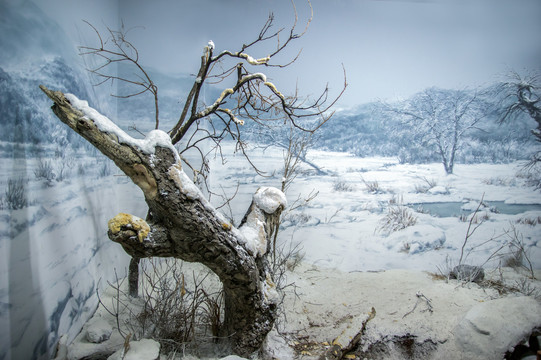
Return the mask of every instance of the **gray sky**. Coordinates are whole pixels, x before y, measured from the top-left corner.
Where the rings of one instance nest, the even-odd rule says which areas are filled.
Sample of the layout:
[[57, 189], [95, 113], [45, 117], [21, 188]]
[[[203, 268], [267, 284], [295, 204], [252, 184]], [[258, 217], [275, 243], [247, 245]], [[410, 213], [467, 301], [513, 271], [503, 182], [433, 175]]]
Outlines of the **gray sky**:
[[[343, 82], [342, 63], [346, 69], [349, 87], [340, 104], [343, 108], [381, 98], [405, 97], [430, 86], [453, 88], [482, 86], [499, 79], [508, 69], [541, 71], [541, 0], [312, 0], [314, 17], [307, 34], [291, 46], [289, 57], [302, 48], [302, 54], [298, 61], [288, 69], [269, 74], [276, 85], [290, 91], [297, 83], [301, 94], [316, 95], [328, 84], [336, 95]], [[276, 16], [276, 27], [292, 25], [294, 17], [291, 2], [284, 0], [118, 0], [118, 11], [127, 27], [142, 25], [145, 29], [134, 29], [132, 40], [139, 49], [144, 63], [167, 72], [184, 73], [196, 72], [203, 48], [211, 38], [216, 45], [216, 52], [227, 49], [237, 50], [242, 43], [251, 41], [258, 33], [271, 10]], [[81, 39], [82, 23], [77, 19], [86, 19], [96, 24], [111, 24], [115, 20], [113, 1], [107, 0], [86, 1], [49, 0], [37, 3], [72, 33], [76, 41]], [[309, 14], [309, 7], [304, 0], [296, 0], [299, 17], [298, 29], [303, 28]], [[267, 47], [250, 55], [263, 58], [269, 51]]]

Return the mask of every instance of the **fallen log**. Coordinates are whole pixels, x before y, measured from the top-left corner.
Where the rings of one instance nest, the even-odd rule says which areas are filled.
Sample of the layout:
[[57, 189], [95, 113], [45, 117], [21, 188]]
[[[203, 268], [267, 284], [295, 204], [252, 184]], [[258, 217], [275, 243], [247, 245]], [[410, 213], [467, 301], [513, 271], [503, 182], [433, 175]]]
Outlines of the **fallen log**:
[[[374, 318], [376, 314], [376, 310], [372, 307], [369, 313], [360, 315], [352, 318], [348, 325], [337, 338], [333, 340], [330, 347], [319, 358], [319, 360], [336, 360], [343, 359], [345, 355], [346, 355], [355, 349], [358, 345], [366, 329], [367, 323]], [[360, 328], [354, 325], [361, 323], [360, 330], [355, 331]], [[341, 345], [343, 344], [348, 344], [345, 346]]]

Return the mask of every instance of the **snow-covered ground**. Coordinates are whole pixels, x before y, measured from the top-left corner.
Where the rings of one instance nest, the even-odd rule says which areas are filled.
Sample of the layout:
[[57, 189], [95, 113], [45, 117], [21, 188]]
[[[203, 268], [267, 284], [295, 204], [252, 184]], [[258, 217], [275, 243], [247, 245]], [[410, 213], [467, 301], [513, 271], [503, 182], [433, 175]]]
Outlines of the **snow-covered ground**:
[[[484, 204], [480, 209], [470, 228], [478, 227], [468, 240], [464, 249], [463, 263], [482, 265], [504, 244], [510, 242], [515, 235], [523, 241], [534, 267], [541, 268], [541, 225], [534, 225], [540, 220], [541, 212], [538, 205], [527, 211], [514, 215], [499, 213], [493, 204], [541, 204], [541, 193], [526, 185], [524, 163], [456, 165], [454, 175], [446, 175], [441, 164], [414, 165], [400, 164], [394, 158], [359, 158], [343, 153], [311, 151], [308, 158], [327, 174], [318, 175], [306, 164], [287, 193], [290, 205], [317, 192], [316, 197], [304, 206], [285, 214], [280, 240], [283, 244], [290, 243], [302, 246], [306, 262], [343, 271], [366, 271], [396, 269], [411, 269], [431, 271], [458, 261], [469, 228], [471, 216], [482, 199]], [[215, 164], [214, 182], [233, 194], [239, 181], [239, 192], [232, 207], [235, 219], [240, 220], [251, 196], [259, 186], [281, 186], [282, 150], [269, 148], [252, 152], [252, 160], [269, 174], [275, 171], [272, 178], [255, 177], [240, 155], [230, 159], [222, 168]], [[394, 209], [410, 204], [463, 202], [463, 216], [439, 217], [420, 212], [418, 205], [412, 206], [409, 214], [416, 219], [416, 224], [399, 231], [389, 233], [383, 227], [391, 203], [395, 203]], [[497, 252], [503, 256], [493, 256], [490, 264], [493, 268], [510, 250], [506, 248]]]
[[[274, 334], [269, 338], [268, 352], [276, 351], [281, 359], [292, 357], [294, 347], [311, 359], [346, 323], [347, 316], [357, 317], [375, 307], [377, 315], [367, 328], [367, 339], [376, 342], [391, 339], [414, 339], [419, 349], [431, 354], [428, 339], [437, 343], [436, 347], [456, 356], [467, 350], [455, 331], [470, 309], [501, 296], [494, 290], [481, 288], [477, 285], [435, 280], [426, 273], [443, 274], [457, 264], [462, 254], [462, 262], [487, 268], [487, 277], [497, 279], [502, 273], [510, 286], [522, 283], [523, 289], [539, 288], [539, 283], [528, 279], [526, 269], [514, 270], [507, 267], [517, 258], [517, 244], [524, 247], [523, 263], [530, 261], [533, 269], [541, 269], [541, 212], [534, 204], [541, 204], [541, 192], [527, 185], [522, 163], [461, 165], [457, 163], [454, 175], [446, 175], [441, 164], [414, 165], [400, 164], [393, 158], [359, 158], [343, 153], [312, 151], [307, 156], [323, 173], [305, 164], [287, 193], [289, 205], [302, 204], [304, 199], [318, 193], [312, 200], [293, 210], [286, 210], [279, 241], [285, 249], [300, 245], [303, 264], [288, 278], [296, 284], [300, 298], [286, 297], [285, 310], [287, 317], [282, 329], [286, 333], [287, 345]], [[37, 157], [24, 163], [8, 162], [9, 176], [26, 178], [30, 207], [14, 211], [1, 210], [0, 247], [4, 260], [1, 265], [2, 322], [10, 325], [4, 338], [19, 338], [30, 331], [36, 315], [45, 316], [40, 321], [59, 328], [58, 334], [79, 327], [98, 301], [91, 291], [100, 277], [110, 279], [115, 270], [123, 277], [128, 258], [105, 237], [106, 221], [121, 210], [144, 218], [146, 211], [142, 193], [112, 166], [103, 174], [104, 164], [91, 157], [78, 156], [67, 180], [47, 186], [35, 177], [33, 171], [39, 164]], [[230, 205], [220, 209], [238, 223], [249, 205], [252, 196], [260, 186], [280, 187], [283, 163], [282, 149], [272, 148], [250, 150], [251, 160], [270, 177], [257, 176], [240, 153], [229, 157], [223, 166], [219, 158], [212, 161], [212, 186], [217, 193], [237, 194]], [[463, 215], [440, 217], [417, 211], [419, 203], [462, 203]], [[400, 211], [416, 224], [394, 232], [384, 228], [390, 209]], [[521, 300], [504, 305], [517, 320], [527, 306], [534, 323], [541, 324], [541, 312]], [[533, 205], [531, 210], [512, 215], [498, 212], [492, 206], [500, 203]], [[35, 284], [32, 288], [17, 287], [16, 273], [8, 268], [17, 267], [32, 275]], [[420, 303], [417, 311], [403, 318], [419, 299], [419, 291], [433, 302], [434, 312], [428, 315]], [[532, 330], [529, 320], [515, 326], [511, 342], [522, 332]], [[484, 203], [470, 227], [470, 218], [482, 198]], [[488, 326], [502, 327], [496, 316]], [[33, 313], [36, 307], [46, 308], [45, 314]], [[13, 298], [29, 300], [15, 305]], [[221, 199], [214, 197], [210, 200], [217, 206]], [[310, 343], [321, 348], [304, 349]], [[3, 173], [0, 182], [6, 184], [8, 180]], [[232, 145], [226, 144], [224, 150], [230, 153]], [[19, 318], [23, 321], [19, 327], [13, 323]]]

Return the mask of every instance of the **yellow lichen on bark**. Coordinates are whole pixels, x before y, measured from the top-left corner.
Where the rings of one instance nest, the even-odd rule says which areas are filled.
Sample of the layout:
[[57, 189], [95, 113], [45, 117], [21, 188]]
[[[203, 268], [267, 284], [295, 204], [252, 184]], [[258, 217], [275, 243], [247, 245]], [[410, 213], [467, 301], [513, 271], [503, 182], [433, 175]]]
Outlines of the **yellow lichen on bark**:
[[230, 231], [232, 229], [232, 225], [228, 223], [224, 222], [221, 224], [223, 229], [227, 231]]
[[136, 232], [139, 240], [141, 243], [145, 239], [150, 231], [150, 228], [146, 221], [136, 216], [129, 214], [124, 213], [120, 213], [113, 218], [109, 220], [108, 225], [109, 230], [114, 234], [121, 232], [122, 228], [126, 229], [130, 229]]

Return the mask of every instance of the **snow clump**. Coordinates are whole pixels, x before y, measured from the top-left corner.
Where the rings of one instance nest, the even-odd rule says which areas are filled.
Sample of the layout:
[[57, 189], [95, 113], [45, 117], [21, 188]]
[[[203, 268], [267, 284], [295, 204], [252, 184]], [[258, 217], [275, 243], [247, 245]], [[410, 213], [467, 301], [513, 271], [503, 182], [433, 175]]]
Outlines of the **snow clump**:
[[87, 324], [87, 333], [86, 337], [89, 342], [96, 343], [101, 343], [109, 339], [112, 333], [113, 329], [111, 325], [103, 318], [92, 318]]
[[253, 199], [256, 205], [267, 214], [272, 214], [281, 206], [283, 208], [287, 207], [287, 200], [285, 194], [281, 191], [273, 187], [260, 187], [253, 197]]

